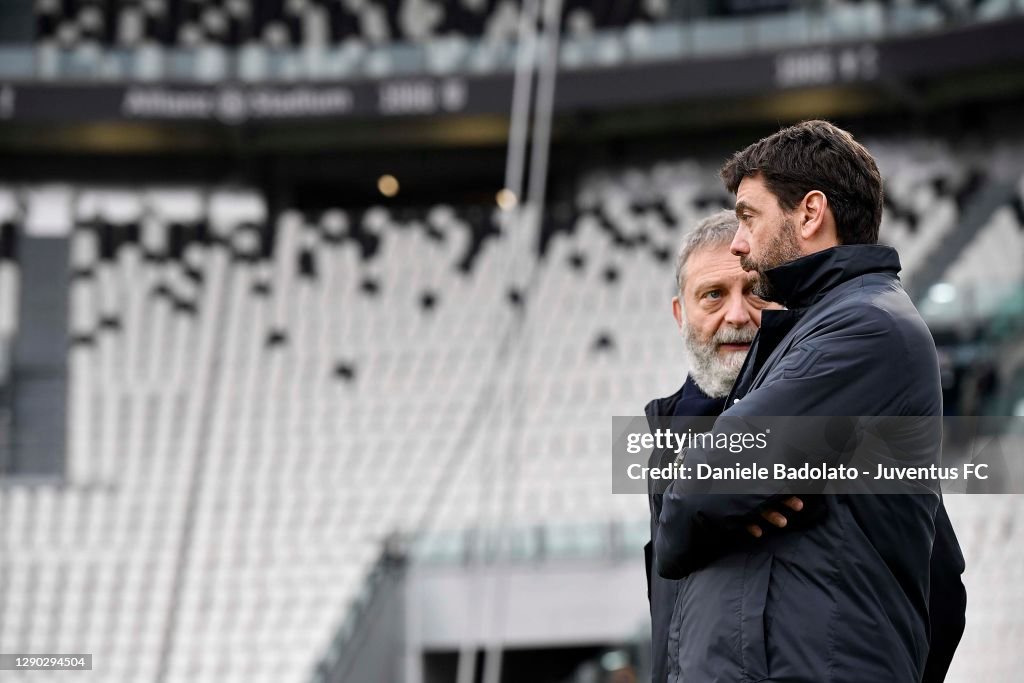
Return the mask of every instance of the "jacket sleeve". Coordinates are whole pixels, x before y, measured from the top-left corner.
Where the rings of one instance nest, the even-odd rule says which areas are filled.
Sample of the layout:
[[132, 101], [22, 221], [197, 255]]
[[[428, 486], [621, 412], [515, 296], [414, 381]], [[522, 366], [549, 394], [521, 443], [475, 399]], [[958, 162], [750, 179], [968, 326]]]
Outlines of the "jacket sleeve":
[[935, 520], [935, 538], [930, 565], [929, 617], [930, 623], [930, 647], [922, 683], [942, 683], [948, 670], [965, 628], [965, 617], [967, 598], [961, 576], [965, 568], [964, 559], [944, 505], [940, 501]]
[[[685, 393], [685, 383], [678, 401], [670, 405], [673, 415], [649, 415], [648, 419], [650, 428], [665, 428], [681, 431], [706, 431], [721, 413], [725, 399], [710, 399], [703, 394], [687, 397]], [[664, 491], [668, 485], [667, 481], [660, 479], [648, 479], [648, 498], [651, 515], [651, 540], [644, 546], [644, 550], [648, 601], [652, 596], [652, 574], [655, 570], [654, 563], [654, 547]], [[660, 468], [670, 463], [675, 454], [670, 451], [655, 448], [651, 454], [647, 464], [653, 468]], [[687, 384], [692, 381], [688, 375]]]
[[[885, 327], [877, 324], [849, 325], [841, 336], [824, 335], [789, 351], [758, 387], [727, 409], [715, 424], [713, 435], [742, 431], [750, 418], [776, 415], [819, 416], [815, 426], [798, 419], [773, 420], [769, 447], [756, 455], [760, 461], [789, 463], [836, 464], [853, 438], [853, 419], [840, 416], [901, 414], [903, 406], [897, 404], [899, 391], [879, 392], [880, 387], [893, 387], [893, 365], [902, 362], [886, 339]], [[723, 542], [748, 543], [745, 526], [760, 519], [759, 512], [792, 493], [773, 480], [745, 483], [742, 494], [711, 492], [708, 482], [691, 479], [675, 479], [664, 495], [655, 547], [658, 573], [665, 578], [680, 579], [708, 562], [708, 546]], [[682, 462], [694, 473], [699, 465], [731, 466], [742, 456], [723, 448], [689, 448]], [[754, 431], [768, 422], [762, 419], [745, 428]]]

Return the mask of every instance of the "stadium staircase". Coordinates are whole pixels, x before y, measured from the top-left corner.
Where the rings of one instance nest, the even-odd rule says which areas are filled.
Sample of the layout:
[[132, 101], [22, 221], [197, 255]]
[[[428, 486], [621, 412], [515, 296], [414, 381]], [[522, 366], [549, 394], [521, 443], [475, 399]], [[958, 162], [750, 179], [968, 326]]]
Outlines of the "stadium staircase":
[[315, 667], [312, 682], [388, 680], [396, 681], [401, 679], [402, 660], [400, 656], [404, 634], [406, 580], [408, 560], [405, 548], [400, 547], [397, 536], [388, 541], [350, 606], [325, 655]]
[[960, 218], [955, 230], [950, 231], [946, 239], [942, 240], [927, 257], [919, 268], [908, 278], [907, 289], [913, 299], [918, 302], [942, 276], [988, 222], [994, 212], [1000, 207], [1012, 201], [1016, 188], [1013, 182], [1002, 180], [992, 180], [988, 182], [983, 182], [973, 192], [969, 192], [963, 200]]

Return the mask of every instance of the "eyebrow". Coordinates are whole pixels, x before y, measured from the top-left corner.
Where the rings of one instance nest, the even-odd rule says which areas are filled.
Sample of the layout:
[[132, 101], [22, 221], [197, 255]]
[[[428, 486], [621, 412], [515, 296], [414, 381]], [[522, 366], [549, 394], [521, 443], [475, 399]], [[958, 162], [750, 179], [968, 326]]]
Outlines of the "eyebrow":
[[709, 280], [697, 281], [696, 285], [694, 288], [694, 292], [697, 296], [698, 294], [717, 289], [726, 289], [729, 287], [720, 279], [707, 279]]
[[741, 200], [736, 203], [735, 210], [736, 215], [738, 216], [744, 211], [749, 211], [757, 214], [757, 210], [752, 206], [746, 202]]

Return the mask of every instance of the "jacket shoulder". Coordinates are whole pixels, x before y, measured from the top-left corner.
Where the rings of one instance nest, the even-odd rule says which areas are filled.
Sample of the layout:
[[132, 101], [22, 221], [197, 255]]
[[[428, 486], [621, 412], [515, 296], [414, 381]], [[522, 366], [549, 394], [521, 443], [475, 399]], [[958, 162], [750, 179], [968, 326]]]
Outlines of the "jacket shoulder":
[[922, 342], [934, 348], [932, 337], [919, 313], [897, 279], [873, 275], [857, 278], [830, 300], [822, 301], [824, 305], [813, 318], [813, 329], [807, 341], [813, 343], [815, 338], [827, 338], [835, 335], [858, 338], [863, 348], [869, 347], [873, 341], [884, 345], [892, 352], [894, 344], [908, 350], [919, 348]]

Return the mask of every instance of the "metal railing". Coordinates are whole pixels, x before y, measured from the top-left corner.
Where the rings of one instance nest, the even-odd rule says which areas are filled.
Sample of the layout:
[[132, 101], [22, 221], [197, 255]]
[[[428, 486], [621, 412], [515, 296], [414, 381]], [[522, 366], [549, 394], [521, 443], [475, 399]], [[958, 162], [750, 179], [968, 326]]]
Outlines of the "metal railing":
[[310, 683], [327, 683], [334, 680], [356, 653], [363, 621], [371, 613], [385, 591], [393, 590], [396, 582], [402, 579], [408, 563], [435, 566], [465, 566], [482, 564], [537, 563], [551, 561], [583, 561], [642, 562], [644, 545], [649, 539], [649, 525], [646, 519], [630, 522], [598, 522], [586, 524], [553, 524], [497, 529], [474, 528], [428, 533], [410, 541], [394, 536], [390, 538], [349, 605], [325, 655], [315, 666]]

